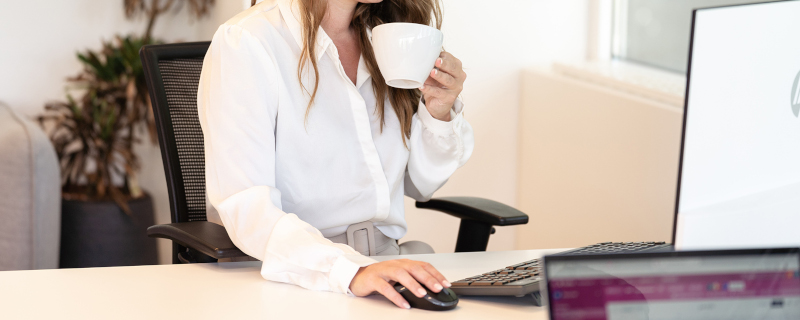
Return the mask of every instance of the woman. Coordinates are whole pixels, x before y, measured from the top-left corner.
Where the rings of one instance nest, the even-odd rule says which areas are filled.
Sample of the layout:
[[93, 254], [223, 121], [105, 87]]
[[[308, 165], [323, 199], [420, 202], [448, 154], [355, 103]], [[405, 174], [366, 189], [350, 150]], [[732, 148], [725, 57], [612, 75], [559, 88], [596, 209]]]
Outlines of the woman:
[[398, 21], [441, 25], [438, 0], [278, 0], [261, 2], [233, 18], [218, 28], [204, 62], [198, 94], [198, 110], [205, 138], [207, 191], [209, 198], [234, 243], [246, 254], [263, 261], [262, 276], [268, 280], [291, 283], [315, 290], [326, 290], [361, 296], [378, 291], [400, 307], [408, 308], [408, 304], [389, 283], [400, 282], [422, 297], [425, 285], [436, 293], [451, 284], [428, 263], [406, 260], [378, 262], [365, 255], [407, 253], [406, 244], [396, 244], [406, 231], [403, 208], [403, 194], [424, 202], [470, 157], [473, 147], [472, 127], [463, 119], [461, 102], [457, 99], [466, 76], [458, 59], [443, 51], [423, 88], [416, 90], [403, 90], [387, 87], [378, 69], [369, 40], [371, 28], [382, 23]]

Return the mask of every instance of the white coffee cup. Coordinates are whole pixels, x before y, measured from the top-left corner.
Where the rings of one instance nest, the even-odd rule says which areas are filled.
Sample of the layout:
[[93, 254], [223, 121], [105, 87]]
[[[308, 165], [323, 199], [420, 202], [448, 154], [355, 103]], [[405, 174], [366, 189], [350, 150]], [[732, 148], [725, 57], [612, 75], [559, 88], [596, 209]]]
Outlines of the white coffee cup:
[[387, 84], [392, 87], [404, 89], [412, 89], [421, 87], [425, 82], [442, 50], [443, 35], [441, 31], [426, 25], [411, 23], [387, 23], [375, 27], [372, 31], [372, 45], [379, 68]]

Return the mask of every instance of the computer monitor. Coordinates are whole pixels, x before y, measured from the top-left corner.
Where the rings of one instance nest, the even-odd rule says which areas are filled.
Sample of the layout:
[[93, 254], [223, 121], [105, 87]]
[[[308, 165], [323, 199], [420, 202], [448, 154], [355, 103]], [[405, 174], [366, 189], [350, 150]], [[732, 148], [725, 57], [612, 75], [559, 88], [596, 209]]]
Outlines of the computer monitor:
[[677, 250], [694, 249], [800, 246], [800, 117], [800, 1], [775, 2], [695, 10], [694, 14], [692, 46], [689, 67], [681, 167], [679, 181], [674, 243]]
[[724, 319], [728, 320], [773, 319], [800, 319], [800, 254], [797, 249], [762, 250], [751, 249], [704, 252], [693, 251], [582, 256], [545, 256], [546, 288], [551, 320], [632, 320], [636, 319], [687, 320]]

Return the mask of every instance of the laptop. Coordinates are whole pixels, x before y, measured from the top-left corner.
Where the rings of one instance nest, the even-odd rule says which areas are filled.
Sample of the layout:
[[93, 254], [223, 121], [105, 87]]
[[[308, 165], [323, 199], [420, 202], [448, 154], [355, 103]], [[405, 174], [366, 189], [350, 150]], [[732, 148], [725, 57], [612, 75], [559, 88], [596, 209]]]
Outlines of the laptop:
[[626, 320], [648, 319], [669, 320], [695, 320], [718, 319], [734, 320], [771, 319], [800, 319], [800, 248], [786, 249], [754, 249], [711, 251], [695, 251], [569, 256], [548, 256], [544, 258], [546, 273], [546, 295], [551, 320], [587, 320], [591, 319]]

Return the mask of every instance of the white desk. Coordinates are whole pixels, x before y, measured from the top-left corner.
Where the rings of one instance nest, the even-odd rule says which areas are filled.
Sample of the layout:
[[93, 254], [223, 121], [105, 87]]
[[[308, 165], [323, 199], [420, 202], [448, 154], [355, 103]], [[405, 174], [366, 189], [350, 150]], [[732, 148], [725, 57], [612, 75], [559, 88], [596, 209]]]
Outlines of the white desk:
[[[547, 318], [546, 308], [534, 306], [530, 296], [524, 298], [506, 297], [462, 297], [455, 311], [435, 312], [416, 309], [406, 310], [398, 308], [381, 296], [376, 295], [365, 298], [354, 298], [335, 293], [310, 291], [291, 285], [265, 281], [259, 274], [260, 262], [233, 262], [233, 263], [69, 269], [0, 272], [0, 316], [4, 319], [159, 319], [337, 319], [494, 319], [500, 316], [509, 319], [543, 320]], [[561, 250], [529, 250], [521, 251], [411, 255], [401, 257], [430, 262], [451, 281], [504, 267]], [[386, 256], [380, 260], [392, 259], [398, 256]]]

